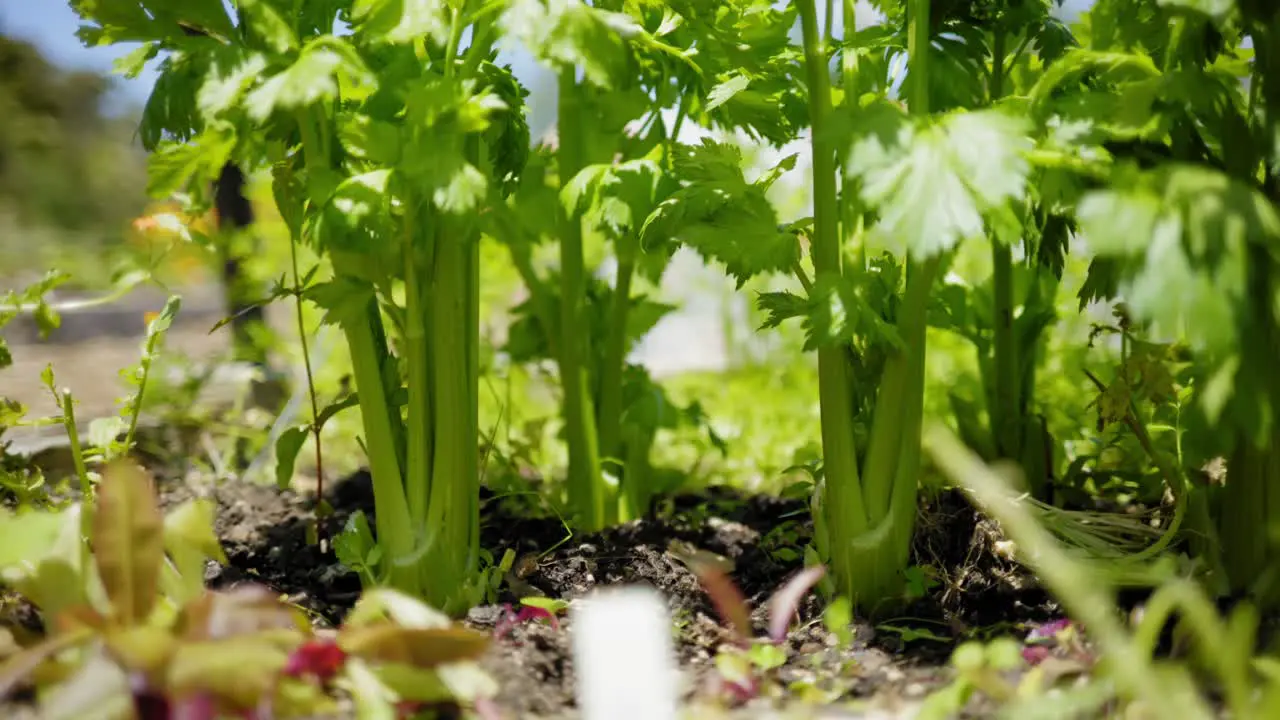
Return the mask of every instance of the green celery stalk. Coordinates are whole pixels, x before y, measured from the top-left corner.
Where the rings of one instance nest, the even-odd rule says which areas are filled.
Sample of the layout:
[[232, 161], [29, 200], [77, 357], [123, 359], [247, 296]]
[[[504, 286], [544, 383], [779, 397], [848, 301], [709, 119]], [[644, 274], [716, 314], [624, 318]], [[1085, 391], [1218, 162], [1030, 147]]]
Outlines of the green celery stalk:
[[[562, 230], [560, 240], [561, 269], [560, 346], [560, 373], [564, 396], [564, 415], [569, 456], [568, 479], [569, 501], [583, 530], [590, 532], [602, 528], [605, 523], [604, 491], [586, 360], [585, 275], [581, 216], [562, 209]], [[584, 123], [574, 68], [560, 72], [558, 91], [559, 150], [557, 154], [559, 181], [562, 188], [585, 166], [582, 142]]]
[[[626, 330], [632, 303], [630, 296], [635, 269], [638, 240], [632, 237], [618, 239], [618, 262], [615, 289], [599, 382], [599, 401], [597, 417], [599, 432], [599, 451], [610, 457], [621, 458], [622, 452], [621, 422], [623, 377], [626, 359]], [[623, 470], [623, 484], [629, 486], [642, 481], [643, 472], [628, 462]], [[615, 519], [622, 521], [629, 520], [633, 517], [624, 512]]]
[[[355, 383], [357, 389], [373, 484], [378, 541], [385, 553], [384, 569], [387, 582], [393, 587], [409, 593], [417, 594], [417, 579], [407, 562], [414, 550], [414, 536], [401, 473], [401, 455], [398, 439], [403, 437], [399, 414], [389, 402], [390, 393], [385, 381], [386, 344], [377, 299], [371, 296], [364, 315], [345, 319], [341, 325], [349, 347]], [[327, 137], [317, 132], [315, 110], [300, 110], [296, 116], [302, 139], [303, 152], [308, 166], [328, 167], [330, 161]], [[368, 282], [348, 277], [353, 284], [371, 286]]]
[[[875, 612], [899, 597], [914, 521], [923, 406], [926, 316], [929, 293], [942, 262], [939, 256], [908, 265], [906, 293], [899, 320], [899, 331], [907, 347], [889, 358], [881, 380], [866, 465], [860, 476], [853, 438], [853, 390], [842, 348], [819, 348], [819, 376], [825, 484], [815, 495], [815, 508], [827, 535], [824, 543], [837, 592], [849, 597], [858, 607]], [[840, 273], [839, 212], [835, 183], [835, 151], [827, 127], [831, 106], [830, 80], [817, 26], [816, 8], [812, 0], [798, 2], [809, 85], [814, 203], [813, 263], [818, 277]], [[928, 0], [913, 0], [909, 8], [909, 59], [912, 81], [908, 108], [913, 115], [928, 114], [928, 52]], [[853, 68], [845, 67], [846, 78]]]
[[[992, 350], [993, 355], [990, 409], [992, 432], [996, 450], [1002, 458], [1019, 459], [1023, 457], [1022, 377], [1019, 371], [1019, 343], [1015, 334], [1012, 249], [992, 236], [991, 243], [993, 275], [994, 328]], [[1006, 34], [1001, 28], [994, 32], [992, 47], [992, 65], [989, 96], [992, 102], [999, 100], [1003, 95]], [[1041, 489], [1036, 487], [1035, 496], [1042, 497]], [[1033, 482], [1042, 478], [1026, 478]]]
[[468, 384], [473, 375], [469, 368], [471, 298], [469, 237], [454, 233], [454, 222], [443, 224], [448, 233], [439, 233], [431, 307], [431, 382], [436, 414], [434, 448], [431, 473], [430, 499], [427, 506], [426, 528], [432, 540], [428, 545], [428, 561], [421, 568], [428, 599], [438, 606], [450, 605], [454, 599], [449, 595], [466, 580], [466, 568], [471, 559], [469, 548], [472, 527], [479, 519], [468, 517], [472, 504], [468, 496], [476, 494], [478, 450], [474, 428], [472, 394]]
[[405, 356], [408, 403], [406, 417], [406, 451], [405, 490], [410, 516], [415, 527], [424, 527], [427, 515], [427, 505], [431, 484], [431, 459], [433, 455], [433, 437], [432, 422], [434, 416], [430, 386], [430, 350], [428, 340], [428, 316], [423, 306], [427, 289], [423, 287], [422, 274], [430, 276], [434, 260], [434, 242], [424, 243], [424, 252], [419, 253], [419, 213], [430, 222], [429, 208], [406, 208], [403, 230], [404, 277], [406, 302], [405, 323]]
[[402, 483], [400, 464], [394, 437], [392, 409], [387, 402], [387, 389], [384, 384], [381, 361], [370, 316], [377, 316], [379, 312], [376, 300], [370, 299], [366, 319], [356, 318], [341, 323], [349, 346], [355, 384], [357, 389], [373, 484], [377, 540], [385, 555], [384, 567], [388, 585], [407, 593], [418, 594], [417, 579], [412, 566], [405, 564], [414, 552], [414, 534]]
[[[819, 504], [829, 533], [829, 560], [833, 577], [839, 586], [847, 586], [854, 573], [853, 546], [842, 539], [860, 535], [869, 528], [868, 515], [863, 500], [855, 441], [851, 383], [843, 349], [823, 346], [818, 349], [821, 430], [824, 452], [824, 489], [820, 487], [821, 500]], [[802, 26], [803, 46], [809, 91], [811, 130], [814, 225], [811, 241], [813, 266], [818, 279], [841, 274], [836, 183], [836, 149], [827, 130], [831, 106], [831, 94], [826, 61], [817, 27], [817, 13], [813, 0], [799, 0], [797, 4]]]

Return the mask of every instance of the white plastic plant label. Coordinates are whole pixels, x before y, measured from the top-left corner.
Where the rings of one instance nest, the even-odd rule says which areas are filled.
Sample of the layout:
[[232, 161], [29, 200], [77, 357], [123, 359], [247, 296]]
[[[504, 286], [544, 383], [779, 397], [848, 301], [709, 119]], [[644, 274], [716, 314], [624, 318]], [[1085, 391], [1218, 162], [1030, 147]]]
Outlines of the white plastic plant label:
[[577, 697], [583, 720], [674, 720], [677, 716], [677, 694], [678, 672], [672, 640], [672, 620], [664, 599], [654, 590], [642, 587], [620, 587], [595, 591], [572, 609], [572, 641], [577, 680]]

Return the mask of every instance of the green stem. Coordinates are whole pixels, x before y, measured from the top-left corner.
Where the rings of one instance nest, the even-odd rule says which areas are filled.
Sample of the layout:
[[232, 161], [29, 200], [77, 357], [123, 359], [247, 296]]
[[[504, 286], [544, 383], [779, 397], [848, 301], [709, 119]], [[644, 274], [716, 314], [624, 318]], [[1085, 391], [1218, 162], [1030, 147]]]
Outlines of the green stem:
[[625, 473], [620, 501], [620, 520], [625, 521], [641, 517], [648, 511], [652, 497], [650, 453], [653, 443], [654, 430], [634, 426], [629, 426], [621, 443], [625, 448]]
[[[940, 259], [930, 259], [919, 272], [908, 262], [907, 289], [898, 324], [907, 347], [887, 361], [881, 380], [874, 416], [864, 475], [867, 483], [866, 508], [873, 524], [889, 516], [904, 443], [913, 441], [905, 426], [909, 419], [908, 409], [916, 400], [908, 393], [913, 375], [910, 361], [912, 354], [924, 352], [923, 338], [915, 348], [912, 339], [922, 331], [929, 293]], [[929, 113], [928, 70], [929, 25], [929, 2], [912, 0], [908, 7], [908, 25], [909, 86], [908, 109], [913, 116], [925, 116]]]
[[445, 79], [449, 80], [454, 77], [455, 67], [457, 60], [457, 52], [463, 30], [464, 30], [463, 13], [455, 8], [450, 11], [451, 17], [450, 30], [445, 51], [444, 74]]
[[82, 508], [89, 508], [93, 506], [94, 492], [93, 486], [89, 479], [87, 466], [85, 462], [74, 409], [74, 400], [70, 388], [64, 388], [58, 395], [58, 401], [61, 408], [64, 427], [69, 441], [72, 458], [80, 488], [82, 500], [81, 504]]
[[636, 261], [635, 257], [638, 246], [638, 239], [629, 239], [620, 240], [616, 283], [599, 384], [599, 409], [597, 419], [599, 430], [599, 450], [606, 456], [618, 457], [621, 439], [622, 385], [627, 335], [626, 330], [631, 305], [630, 296]]
[[426, 518], [428, 561], [422, 564], [424, 586], [430, 602], [439, 607], [452, 607], [460, 599], [453, 595], [465, 580], [467, 567], [471, 560], [470, 544], [473, 524], [479, 521], [471, 516], [473, 496], [478, 493], [478, 446], [474, 413], [470, 346], [471, 294], [475, 285], [471, 282], [470, 234], [458, 231], [453, 220], [438, 224], [436, 259], [430, 308], [430, 365], [432, 394], [436, 416], [430, 492]]
[[[1020, 426], [1021, 386], [1018, 357], [1018, 347], [1014, 332], [1014, 306], [1012, 250], [1009, 246], [993, 236], [990, 240], [993, 266], [993, 371], [991, 415], [992, 429], [997, 451], [1002, 458], [1021, 458]], [[988, 99], [994, 103], [1002, 97], [1003, 91], [1006, 33], [998, 28], [994, 33], [992, 48], [992, 69]]]
[[[561, 301], [560, 316], [561, 348], [560, 375], [563, 386], [565, 430], [569, 453], [568, 484], [570, 504], [577, 513], [582, 529], [591, 531], [602, 528], [604, 518], [604, 494], [585, 356], [585, 277], [582, 222], [578, 213], [566, 213], [562, 216], [561, 251]], [[559, 133], [558, 170], [560, 186], [566, 185], [584, 166], [582, 139], [586, 129], [574, 69], [561, 71], [558, 92], [558, 113]]]
[[429, 323], [424, 306], [423, 267], [430, 278], [432, 262], [423, 262], [417, 247], [419, 228], [417, 215], [428, 211], [411, 206], [406, 208], [402, 228], [402, 246], [406, 300], [404, 337], [405, 341], [404, 355], [408, 393], [406, 420], [407, 443], [406, 447], [405, 491], [410, 519], [415, 527], [422, 527], [427, 518], [427, 503], [431, 488], [431, 460], [433, 456], [432, 431], [433, 412], [430, 381], [431, 361], [427, 335]]
[[[418, 585], [412, 566], [407, 564], [414, 549], [414, 536], [402, 479], [399, 442], [403, 429], [397, 427], [400, 413], [388, 404], [389, 391], [384, 381], [384, 362], [386, 350], [379, 307], [372, 286], [366, 281], [339, 274], [353, 284], [366, 286], [370, 295], [363, 314], [347, 318], [341, 324], [348, 343], [364, 429], [374, 493], [377, 540], [385, 555], [384, 575], [391, 586], [412, 594], [417, 594]], [[323, 133], [317, 133], [312, 110], [298, 110], [297, 117], [307, 166], [325, 168], [331, 163]]]
[[669, 169], [673, 167], [674, 157], [674, 149], [678, 142], [678, 136], [687, 115], [688, 95], [682, 94], [677, 106], [677, 110], [670, 135], [667, 139], [666, 157], [667, 165]]
[[384, 575], [391, 586], [416, 595], [417, 582], [411, 566], [404, 565], [414, 551], [414, 535], [404, 491], [391, 418], [392, 408], [387, 406], [387, 390], [383, 382], [382, 366], [371, 318], [379, 313], [376, 300], [370, 297], [363, 317], [355, 317], [341, 324], [349, 346], [355, 385], [357, 390], [372, 479], [378, 542], [385, 554]]
[[1001, 63], [1001, 71], [1004, 75], [1015, 66], [1022, 55], [1029, 46], [1034, 37], [1029, 31], [1023, 38], [1011, 56], [1008, 57], [1008, 63]]
[[[1236, 446], [1227, 463], [1228, 475], [1222, 491], [1217, 530], [1223, 566], [1231, 591], [1248, 592], [1264, 611], [1280, 607], [1280, 580], [1277, 576], [1280, 548], [1271, 529], [1280, 512], [1280, 422], [1271, 417], [1260, 434], [1257, 425], [1238, 426], [1234, 434]], [[1250, 247], [1249, 300], [1260, 316], [1245, 355], [1245, 362], [1256, 368], [1269, 367], [1280, 347], [1280, 327], [1271, 306], [1276, 290], [1267, 250], [1260, 246]], [[1270, 387], [1259, 388], [1273, 408], [1280, 404], [1280, 386], [1271, 380]], [[1192, 517], [1194, 527], [1199, 518]]]
[[[815, 509], [828, 533], [827, 549], [829, 565], [839, 588], [849, 594], [848, 589], [859, 582], [855, 568], [857, 550], [848, 539], [862, 534], [868, 528], [868, 513], [863, 500], [855, 441], [852, 385], [843, 348], [823, 345], [818, 351], [820, 411], [824, 464], [824, 479], [815, 496]], [[814, 0], [798, 0], [797, 5], [801, 22], [811, 118], [812, 172], [814, 227], [810, 242], [816, 282], [836, 280], [841, 274], [840, 239], [838, 230], [839, 210], [836, 188], [836, 151], [827, 125], [831, 111], [831, 93], [825, 55], [820, 44]]]
[[319, 508], [324, 505], [324, 474], [321, 435], [320, 412], [303, 313], [301, 279], [297, 255], [297, 247], [299, 239], [295, 232], [290, 232], [290, 256], [294, 287], [295, 315], [312, 413], [311, 426], [313, 435], [317, 480], [316, 496], [318, 500], [315, 520], [316, 524], [317, 540], [322, 552], [327, 552], [328, 544], [328, 536], [327, 525], [321, 521]]
[[902, 464], [902, 458], [918, 458], [920, 414], [923, 403], [923, 388], [926, 322], [929, 295], [941, 263], [941, 257], [933, 257], [920, 264], [908, 263], [907, 287], [900, 313], [898, 328], [905, 347], [889, 358], [884, 369], [877, 397], [864, 475], [866, 486], [866, 504], [873, 525], [892, 515], [891, 511], [898, 486], [905, 481], [914, 491], [915, 473], [909, 478], [903, 477], [911, 468]]
[[170, 296], [159, 317], [166, 320], [162, 323], [155, 321], [148, 326], [146, 339], [140, 363], [141, 372], [137, 391], [133, 396], [129, 414], [129, 425], [124, 444], [126, 452], [133, 448], [145, 394], [149, 379], [151, 368], [159, 346], [172, 319], [177, 313], [181, 303], [180, 296]]
[[[479, 569], [480, 510], [479, 491], [482, 469], [479, 455], [480, 439], [479, 410], [480, 376], [480, 256], [481, 233], [474, 217], [468, 225], [468, 288], [469, 314], [466, 322], [469, 334], [466, 387], [469, 393], [469, 402], [467, 415], [470, 456], [464, 498], [467, 504], [462, 507], [468, 520], [467, 560], [464, 569], [469, 575]], [[487, 177], [491, 177], [493, 169], [488, 154], [488, 147], [474, 134], [467, 140], [467, 156]], [[471, 608], [470, 603], [463, 610]]]
[[[848, 576], [836, 578], [838, 585], [862, 611], [875, 615], [893, 609], [899, 599], [914, 526], [917, 477], [919, 472], [928, 300], [934, 281], [944, 259], [939, 255], [920, 262], [907, 261], [907, 286], [897, 325], [905, 346], [888, 359], [878, 390], [866, 463], [862, 477], [864, 524], [858, 529], [840, 524], [835, 507], [826, 519], [826, 525], [843, 541], [831, 541], [831, 556], [847, 555], [835, 570]], [[929, 39], [928, 0], [913, 0], [909, 6], [909, 44], [910, 82], [908, 106], [911, 115], [920, 116], [929, 114], [927, 47]], [[829, 505], [836, 505], [840, 501], [832, 494]], [[816, 126], [813, 134], [822, 135]]]

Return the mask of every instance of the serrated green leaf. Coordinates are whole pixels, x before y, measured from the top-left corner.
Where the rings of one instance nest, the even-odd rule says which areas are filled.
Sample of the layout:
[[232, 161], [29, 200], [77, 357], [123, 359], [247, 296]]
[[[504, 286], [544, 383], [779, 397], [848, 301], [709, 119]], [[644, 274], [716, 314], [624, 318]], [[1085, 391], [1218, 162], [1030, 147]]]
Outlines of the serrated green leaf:
[[278, 109], [286, 110], [305, 107], [317, 102], [334, 98], [338, 92], [340, 82], [366, 90], [376, 85], [374, 76], [355, 51], [342, 40], [330, 37], [323, 37], [309, 43], [287, 69], [271, 77], [249, 93], [246, 99], [246, 109], [251, 118], [258, 122], [264, 122]]
[[249, 32], [261, 39], [271, 50], [282, 54], [297, 50], [298, 40], [290, 23], [266, 0], [240, 0], [239, 6], [243, 14], [245, 26]]
[[327, 324], [341, 324], [345, 322], [364, 322], [369, 301], [375, 297], [372, 285], [341, 276], [332, 280], [312, 286], [305, 294], [307, 298], [326, 311], [321, 321]]
[[245, 94], [267, 69], [268, 65], [266, 57], [259, 53], [232, 51], [214, 56], [207, 78], [196, 93], [196, 104], [201, 114], [207, 119], [215, 118], [239, 103]]
[[443, 0], [354, 0], [351, 12], [356, 31], [376, 42], [407, 43], [421, 37], [428, 37], [442, 45], [447, 42], [450, 27], [449, 16], [449, 4]]
[[584, 212], [592, 201], [598, 190], [600, 182], [610, 172], [610, 165], [596, 164], [585, 167], [565, 183], [562, 187], [559, 194], [566, 213], [572, 215]]
[[110, 416], [101, 418], [96, 418], [89, 423], [88, 434], [89, 443], [92, 447], [101, 448], [106, 448], [113, 444], [128, 427], [123, 417], [117, 416]]
[[799, 253], [796, 237], [778, 226], [776, 211], [765, 192], [770, 175], [753, 184], [746, 181], [741, 168], [741, 150], [729, 144], [705, 139], [701, 145], [680, 148], [674, 158], [674, 176], [684, 185], [656, 205], [640, 226], [640, 241], [647, 249], [676, 238], [706, 257], [724, 263], [728, 272], [737, 279], [739, 286], [754, 275], [791, 268]]
[[436, 206], [446, 213], [463, 214], [472, 211], [479, 205], [486, 195], [488, 186], [487, 178], [472, 164], [463, 162], [455, 170], [444, 185], [433, 191], [432, 199]]
[[1032, 148], [1027, 121], [996, 110], [952, 113], [935, 122], [920, 123], [886, 102], [861, 111], [854, 123], [854, 141], [845, 166], [846, 174], [860, 182], [859, 193], [865, 203], [876, 210], [880, 219], [867, 241], [892, 253], [924, 258], [952, 249], [963, 240], [983, 234], [985, 218], [1005, 202], [1023, 194], [1029, 166], [1023, 154]]
[[113, 71], [130, 79], [136, 78], [145, 68], [146, 63], [153, 59], [158, 55], [160, 48], [159, 43], [149, 42], [143, 44], [126, 54], [113, 61]]
[[190, 182], [203, 183], [212, 182], [228, 159], [235, 146], [235, 136], [209, 128], [188, 142], [165, 141], [151, 157], [148, 167], [148, 192], [152, 197], [166, 198], [185, 189]]
[[1132, 255], [1142, 253], [1150, 243], [1158, 220], [1163, 209], [1159, 196], [1152, 192], [1140, 190], [1089, 193], [1078, 203], [1077, 220], [1095, 250], [1106, 255]]
[[742, 74], [733, 74], [713, 87], [707, 96], [707, 103], [705, 108], [708, 112], [714, 110], [745, 90], [750, 84], [750, 78]]
[[514, 0], [509, 2], [500, 19], [500, 25], [505, 36], [518, 40], [537, 58], [557, 68], [579, 68], [588, 82], [602, 88], [612, 88], [629, 76], [632, 60], [627, 40], [643, 34], [643, 29], [627, 15], [596, 8], [575, 0]]
[[1217, 355], [1234, 353], [1249, 291], [1247, 275], [1250, 247], [1273, 248], [1280, 237], [1280, 215], [1261, 192], [1216, 170], [1196, 165], [1168, 163], [1151, 172], [1120, 174], [1117, 187], [1095, 191], [1082, 198], [1078, 219], [1082, 235], [1100, 257], [1117, 260], [1118, 285], [1136, 319], [1153, 323], [1155, 332], [1184, 334], [1194, 349]]

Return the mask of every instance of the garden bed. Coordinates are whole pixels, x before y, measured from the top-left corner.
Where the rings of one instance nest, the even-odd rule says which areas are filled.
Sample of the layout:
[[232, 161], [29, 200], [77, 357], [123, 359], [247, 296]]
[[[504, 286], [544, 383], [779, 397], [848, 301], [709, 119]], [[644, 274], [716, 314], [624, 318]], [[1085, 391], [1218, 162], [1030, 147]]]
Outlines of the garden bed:
[[[990, 551], [990, 530], [957, 494], [944, 494], [925, 507], [916, 555], [919, 562], [943, 571], [938, 585], [905, 613], [909, 618], [876, 626], [855, 620], [852, 644], [844, 645], [824, 626], [817, 597], [812, 595], [801, 605], [799, 618], [786, 643], [788, 662], [774, 671], [776, 697], [761, 697], [730, 712], [733, 717], [771, 717], [783, 710], [786, 717], [908, 717], [924, 696], [952, 681], [949, 661], [955, 635], [977, 629], [1023, 637], [1030, 625], [1056, 617], [1056, 608], [1023, 574]], [[773, 538], [781, 536], [783, 548], [806, 539], [810, 529], [802, 502], [715, 488], [666, 500], [657, 514], [596, 535], [567, 535], [556, 518], [533, 518], [493, 496], [485, 499], [482, 544], [499, 558], [508, 547], [523, 558], [555, 547], [540, 560], [522, 567], [522, 580], [547, 597], [574, 600], [596, 587], [624, 583], [646, 584], [662, 592], [672, 609], [685, 702], [711, 709], [716, 650], [730, 638], [694, 574], [668, 548], [674, 540], [733, 560], [735, 579], [754, 608], [762, 608], [769, 595], [802, 567], [786, 553], [773, 553]], [[217, 530], [231, 564], [208, 568], [208, 586], [223, 589], [247, 582], [265, 584], [314, 614], [321, 624], [337, 625], [360, 594], [359, 580], [306, 541], [315, 495], [238, 482], [202, 488], [192, 483], [162, 483], [162, 504], [170, 506], [204, 492], [218, 501]], [[575, 718], [571, 615], [561, 617], [556, 628], [539, 620], [515, 625], [491, 646], [482, 664], [500, 686], [499, 705], [512, 718]], [[373, 511], [368, 475], [358, 474], [333, 485], [325, 494], [335, 511], [329, 528], [336, 531], [354, 510]], [[503, 604], [519, 602], [506, 587], [497, 604], [472, 608], [464, 622], [471, 627], [492, 633], [503, 612]], [[860, 712], [840, 708], [851, 700], [864, 707]], [[760, 610], [754, 619], [760, 630], [765, 622]]]

